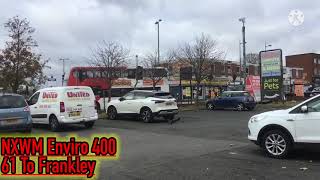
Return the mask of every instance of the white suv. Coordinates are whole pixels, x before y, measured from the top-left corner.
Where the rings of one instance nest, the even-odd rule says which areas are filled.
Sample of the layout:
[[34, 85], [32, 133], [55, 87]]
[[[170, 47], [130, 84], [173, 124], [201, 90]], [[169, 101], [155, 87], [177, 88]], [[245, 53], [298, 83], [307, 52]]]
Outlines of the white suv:
[[298, 143], [320, 143], [320, 95], [317, 95], [291, 108], [284, 110], [279, 110], [262, 113], [251, 117], [248, 123], [249, 130], [248, 139], [254, 142], [264, 148], [268, 155], [275, 158], [284, 158], [293, 147]]
[[119, 115], [134, 116], [140, 116], [144, 122], [151, 122], [155, 116], [159, 116], [163, 117], [168, 120], [173, 120], [175, 115], [178, 113], [178, 109], [176, 101], [169, 93], [160, 91], [153, 91], [135, 90], [128, 93], [120, 98], [115, 100], [111, 100], [108, 104], [106, 111], [107, 111], [108, 118], [112, 120], [117, 118]]

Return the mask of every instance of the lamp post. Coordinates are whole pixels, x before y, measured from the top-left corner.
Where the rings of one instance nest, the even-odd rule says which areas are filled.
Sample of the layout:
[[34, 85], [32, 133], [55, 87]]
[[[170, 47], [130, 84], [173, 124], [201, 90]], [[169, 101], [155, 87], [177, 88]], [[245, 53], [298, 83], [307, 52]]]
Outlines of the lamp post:
[[157, 51], [158, 51], [157, 54], [158, 54], [157, 61], [159, 62], [155, 63], [159, 65], [160, 63], [160, 49], [159, 45], [160, 47], [159, 36], [159, 27], [160, 23], [162, 20], [163, 19], [160, 19], [154, 23], [157, 25], [157, 40], [158, 40], [157, 44], [158, 42], [157, 47], [158, 48]]
[[60, 61], [64, 62], [63, 63], [63, 68], [62, 81], [62, 87], [64, 85], [65, 71], [65, 61], [68, 61], [70, 59], [66, 58], [60, 58]]
[[242, 38], [243, 52], [242, 51], [243, 55], [243, 61], [244, 77], [244, 86], [246, 86], [246, 78], [247, 74], [246, 70], [247, 72], [246, 61], [246, 48], [245, 33], [245, 17], [243, 17], [238, 20], [241, 22], [242, 22], [242, 36], [243, 40]]
[[239, 42], [239, 56], [240, 64], [239, 62], [240, 74], [240, 81], [241, 83], [243, 73], [241, 72], [243, 72], [242, 69], [242, 55], [241, 48], [242, 44], [240, 39]]
[[267, 49], [267, 47], [271, 47], [272, 45], [271, 44], [267, 44], [266, 40], [265, 43], [265, 52]]

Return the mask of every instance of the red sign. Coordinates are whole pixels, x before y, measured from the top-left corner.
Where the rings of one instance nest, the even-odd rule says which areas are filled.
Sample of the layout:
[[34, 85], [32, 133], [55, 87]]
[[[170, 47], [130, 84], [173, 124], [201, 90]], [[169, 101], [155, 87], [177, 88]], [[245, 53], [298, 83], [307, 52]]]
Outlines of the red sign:
[[70, 98], [75, 97], [88, 97], [91, 95], [89, 93], [85, 92], [67, 92], [67, 96]]
[[57, 98], [58, 94], [55, 92], [43, 92], [43, 96], [41, 97], [44, 99], [46, 99], [49, 98], [47, 99], [52, 98], [50, 99], [54, 98]]
[[249, 92], [251, 96], [255, 97], [256, 102], [257, 101], [261, 101], [260, 83], [260, 78], [259, 76], [255, 76], [249, 75], [251, 76], [247, 76], [246, 83], [246, 91], [248, 91]]

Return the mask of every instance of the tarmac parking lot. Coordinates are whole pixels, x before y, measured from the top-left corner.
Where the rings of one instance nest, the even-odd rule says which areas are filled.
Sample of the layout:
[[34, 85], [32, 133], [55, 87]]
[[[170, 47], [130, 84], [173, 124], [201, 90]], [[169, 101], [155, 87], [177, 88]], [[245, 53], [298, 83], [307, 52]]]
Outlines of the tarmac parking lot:
[[[85, 129], [81, 126], [71, 126], [65, 127], [63, 131], [57, 133], [63, 136], [74, 132], [80, 136], [89, 136], [94, 133], [111, 133], [116, 134], [120, 137], [121, 143], [121, 151], [119, 160], [104, 161], [97, 170], [99, 179], [251, 179], [318, 179], [320, 168], [320, 149], [316, 147], [298, 149], [294, 151], [288, 159], [283, 160], [273, 159], [266, 156], [261, 148], [247, 140], [247, 124], [249, 117], [261, 111], [248, 111], [240, 112], [229, 110], [220, 110], [214, 111], [201, 110], [197, 111], [186, 111], [179, 114], [180, 120], [173, 124], [170, 124], [160, 119], [152, 123], [144, 123], [134, 119], [108, 120], [102, 119], [97, 121], [93, 129]], [[32, 133], [45, 133], [49, 131], [44, 127], [36, 127]]]

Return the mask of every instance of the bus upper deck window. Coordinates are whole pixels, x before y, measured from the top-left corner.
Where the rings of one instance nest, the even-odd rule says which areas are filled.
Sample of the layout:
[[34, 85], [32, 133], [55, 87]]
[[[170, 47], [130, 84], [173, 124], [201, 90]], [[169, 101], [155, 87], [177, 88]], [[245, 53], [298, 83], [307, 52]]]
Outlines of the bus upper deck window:
[[79, 78], [79, 73], [76, 69], [73, 73], [73, 77], [75, 78]]

